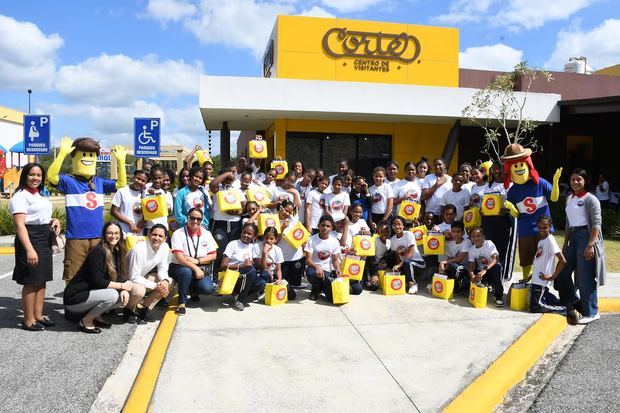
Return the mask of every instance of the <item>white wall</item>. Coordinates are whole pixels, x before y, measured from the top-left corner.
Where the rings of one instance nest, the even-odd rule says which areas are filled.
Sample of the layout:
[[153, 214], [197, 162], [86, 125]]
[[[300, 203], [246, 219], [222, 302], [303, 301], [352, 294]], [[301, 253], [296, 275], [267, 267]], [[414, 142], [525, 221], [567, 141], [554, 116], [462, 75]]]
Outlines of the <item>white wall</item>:
[[[16, 124], [12, 122], [8, 122], [0, 119], [0, 143], [9, 151], [11, 147], [23, 139], [23, 126], [20, 124]], [[18, 154], [13, 154], [13, 163], [11, 163], [11, 152], [8, 152], [6, 156], [7, 162], [7, 167], [17, 166], [19, 157]], [[26, 165], [28, 157], [22, 154], [21, 159], [21, 166]]]

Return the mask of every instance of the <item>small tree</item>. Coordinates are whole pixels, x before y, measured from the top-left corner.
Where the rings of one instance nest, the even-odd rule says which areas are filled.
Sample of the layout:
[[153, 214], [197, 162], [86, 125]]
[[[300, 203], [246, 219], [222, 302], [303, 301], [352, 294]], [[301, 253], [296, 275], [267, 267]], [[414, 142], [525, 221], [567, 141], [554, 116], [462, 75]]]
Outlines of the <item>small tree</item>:
[[[527, 62], [525, 61], [516, 65], [513, 72], [499, 74], [484, 88], [475, 93], [470, 104], [462, 110], [462, 115], [484, 129], [485, 143], [482, 151], [493, 159], [499, 160], [504, 147], [516, 143], [520, 144], [524, 147], [529, 147], [534, 152], [538, 151], [539, 146], [532, 133], [537, 126], [536, 122], [529, 118], [523, 116], [523, 112], [526, 105], [529, 91], [533, 82], [538, 78], [542, 78], [548, 81], [552, 80], [551, 74], [542, 70], [529, 68]], [[519, 88], [524, 83], [525, 87], [522, 94], [515, 93], [515, 88]]]

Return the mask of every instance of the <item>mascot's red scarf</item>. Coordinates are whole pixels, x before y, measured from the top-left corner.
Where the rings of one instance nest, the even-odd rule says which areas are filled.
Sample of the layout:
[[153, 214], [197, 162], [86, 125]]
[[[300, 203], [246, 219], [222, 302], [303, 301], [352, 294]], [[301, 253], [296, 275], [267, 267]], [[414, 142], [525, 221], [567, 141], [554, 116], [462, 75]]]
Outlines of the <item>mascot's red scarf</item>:
[[523, 162], [528, 166], [530, 178], [535, 184], [539, 184], [539, 175], [532, 162], [531, 157], [528, 157], [524, 159], [519, 159], [507, 161], [503, 161], [504, 177], [504, 185], [505, 189], [509, 188], [511, 180], [511, 167], [514, 163], [518, 163]]

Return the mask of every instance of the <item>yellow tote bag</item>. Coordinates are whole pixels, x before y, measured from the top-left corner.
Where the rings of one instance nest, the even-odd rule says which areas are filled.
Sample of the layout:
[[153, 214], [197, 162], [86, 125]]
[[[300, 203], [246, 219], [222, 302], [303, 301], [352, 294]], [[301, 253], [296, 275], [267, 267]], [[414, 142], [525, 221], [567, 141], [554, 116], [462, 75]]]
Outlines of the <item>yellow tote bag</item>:
[[445, 238], [443, 234], [428, 234], [423, 237], [424, 255], [443, 255], [445, 252]]
[[286, 303], [288, 299], [287, 292], [287, 285], [283, 284], [279, 285], [274, 283], [267, 283], [265, 290], [265, 304], [269, 306], [275, 306], [280, 305]]
[[527, 309], [528, 288], [527, 284], [523, 283], [514, 283], [510, 288], [509, 298], [510, 302], [510, 309], [517, 311], [523, 311]]
[[333, 304], [344, 304], [349, 302], [350, 293], [349, 290], [349, 282], [348, 278], [339, 277], [335, 279], [331, 282], [332, 294], [332, 298]]
[[434, 274], [432, 281], [432, 295], [438, 298], [446, 300], [451, 299], [453, 295], [454, 285], [454, 279], [449, 279], [447, 275], [441, 274]]
[[482, 200], [481, 213], [486, 216], [496, 216], [500, 214], [500, 210], [503, 204], [503, 201], [501, 195], [495, 194], [485, 194]]
[[200, 149], [195, 152], [195, 154], [201, 167], [207, 162], [213, 164], [212, 158], [211, 157], [208, 151], [201, 149]]
[[280, 233], [280, 222], [278, 214], [268, 213], [262, 213], [258, 215], [257, 225], [258, 227], [258, 235], [261, 236], [263, 235], [265, 230], [269, 227], [275, 227]]
[[293, 248], [298, 249], [307, 241], [310, 236], [310, 234], [305, 227], [300, 221], [297, 221], [295, 225], [284, 230], [283, 235], [284, 238]]
[[486, 308], [487, 304], [488, 287], [474, 283], [470, 284], [469, 298], [469, 302], [473, 307], [478, 308]]
[[241, 194], [239, 190], [233, 189], [227, 189], [223, 190], [219, 190], [217, 193], [217, 198], [220, 210], [223, 211], [241, 210]]
[[141, 199], [141, 203], [144, 220], [147, 221], [153, 220], [159, 218], [168, 217], [168, 210], [167, 203], [165, 195], [158, 195], [147, 197]]
[[347, 255], [343, 261], [341, 269], [343, 276], [351, 278], [349, 280], [361, 281], [364, 269], [365, 261], [358, 256]]
[[468, 229], [481, 226], [481, 222], [480, 207], [473, 207], [464, 211], [463, 220], [464, 225], [466, 229]]
[[235, 286], [240, 274], [239, 272], [228, 268], [224, 271], [220, 271], [218, 275], [219, 279], [219, 284], [218, 293], [222, 295], [228, 295], [232, 294]]
[[399, 272], [386, 272], [384, 276], [384, 282], [383, 295], [403, 295], [406, 293], [405, 276], [400, 274]]
[[380, 270], [376, 273], [378, 274], [379, 282], [379, 287], [382, 291], [384, 288], [384, 282], [386, 270]]
[[256, 135], [256, 139], [249, 141], [248, 152], [249, 150], [249, 157], [253, 159], [264, 159], [268, 157], [267, 143], [263, 139], [261, 135]]
[[261, 187], [256, 187], [250, 188], [246, 191], [247, 200], [256, 202], [259, 206], [263, 206], [268, 205], [271, 201], [271, 195], [269, 191], [265, 188]]
[[372, 236], [362, 235], [357, 235], [353, 237], [353, 246], [358, 256], [375, 256], [375, 240]]
[[412, 221], [418, 217], [421, 209], [421, 205], [415, 202], [408, 200], [403, 200], [400, 204], [398, 212], [398, 215], [403, 218], [407, 221]]
[[288, 164], [286, 160], [282, 160], [279, 156], [277, 159], [271, 162], [271, 168], [275, 170], [277, 174], [276, 180], [277, 179], [284, 179], [285, 176], [288, 172]]
[[137, 243], [146, 240], [146, 237], [144, 236], [137, 235], [133, 234], [129, 234], [125, 236], [125, 244], [127, 251], [128, 252], [134, 248]]
[[428, 231], [426, 226], [424, 225], [420, 225], [422, 226], [413, 227], [410, 231], [414, 234], [416, 241], [416, 245], [419, 246], [423, 245], [423, 240]]

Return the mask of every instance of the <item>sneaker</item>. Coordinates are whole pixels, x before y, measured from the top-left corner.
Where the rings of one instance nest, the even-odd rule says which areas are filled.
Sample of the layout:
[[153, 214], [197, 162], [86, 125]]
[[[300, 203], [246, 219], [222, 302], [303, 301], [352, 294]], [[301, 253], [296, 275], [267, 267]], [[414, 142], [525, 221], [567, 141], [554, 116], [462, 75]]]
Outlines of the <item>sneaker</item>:
[[426, 288], [428, 292], [428, 293], [432, 293], [432, 284], [430, 283], [428, 283], [426, 287]]
[[125, 323], [130, 324], [136, 324], [137, 322], [137, 315], [132, 312], [125, 315]]
[[577, 325], [581, 317], [579, 313], [575, 310], [574, 309], [567, 312], [567, 323], [570, 325]]
[[600, 315], [598, 314], [593, 315], [595, 316], [591, 316], [581, 317], [577, 322], [577, 324], [587, 324], [593, 321], [600, 319]]
[[243, 311], [245, 307], [243, 303], [235, 300], [235, 301], [232, 302], [231, 306], [234, 310], [239, 311]]
[[495, 307], [499, 308], [503, 308], [505, 305], [504, 301], [500, 299], [496, 299], [495, 302]]
[[297, 289], [303, 289], [308, 288], [309, 284], [303, 282], [298, 285], [291, 285], [292, 288]]
[[409, 287], [409, 288], [407, 292], [409, 294], [417, 294], [418, 290], [418, 286], [416, 282]]
[[185, 315], [186, 313], [186, 307], [184, 306], [179, 306], [175, 311], [176, 314], [179, 315]]

